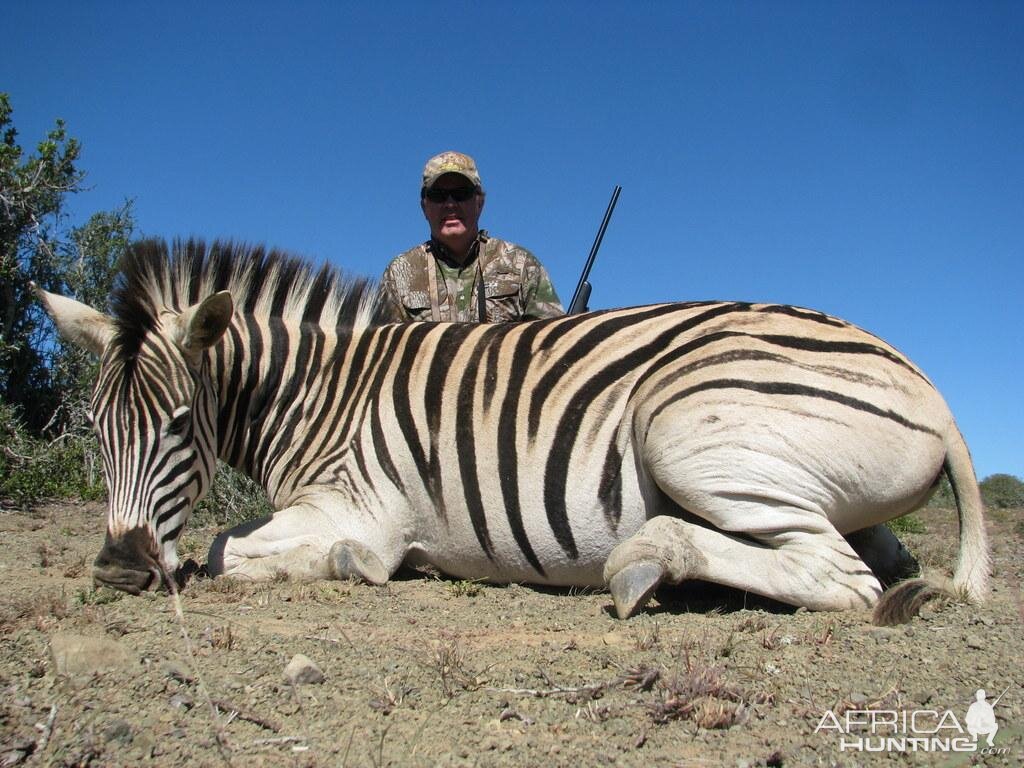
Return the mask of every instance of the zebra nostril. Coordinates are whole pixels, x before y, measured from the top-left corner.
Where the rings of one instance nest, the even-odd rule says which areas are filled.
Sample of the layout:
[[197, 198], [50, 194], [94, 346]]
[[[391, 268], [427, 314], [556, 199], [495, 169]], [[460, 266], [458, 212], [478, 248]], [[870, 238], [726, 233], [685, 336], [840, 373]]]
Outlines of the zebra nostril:
[[144, 571], [133, 570], [116, 567], [106, 567], [96, 566], [93, 573], [94, 583], [98, 586], [106, 587], [129, 593], [133, 595], [138, 595], [149, 588], [153, 580], [153, 576], [148, 570]]
[[94, 580], [98, 585], [106, 586], [136, 595], [162, 583], [161, 569], [157, 558], [151, 553], [152, 545], [152, 538], [148, 532], [142, 529], [133, 529], [118, 537], [111, 536], [108, 532], [104, 545], [94, 562]]

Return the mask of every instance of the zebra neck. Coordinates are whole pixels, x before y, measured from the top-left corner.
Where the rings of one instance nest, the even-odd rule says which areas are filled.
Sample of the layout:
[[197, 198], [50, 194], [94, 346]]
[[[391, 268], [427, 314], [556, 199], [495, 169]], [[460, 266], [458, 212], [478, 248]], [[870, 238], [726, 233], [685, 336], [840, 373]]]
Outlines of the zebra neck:
[[382, 328], [356, 332], [326, 331], [310, 324], [287, 325], [278, 318], [257, 318], [245, 316], [235, 321], [224, 344], [219, 345], [212, 369], [219, 398], [218, 426], [219, 458], [262, 485], [275, 503], [287, 500], [295, 490], [316, 481], [343, 459], [374, 390], [373, 361], [379, 361]]

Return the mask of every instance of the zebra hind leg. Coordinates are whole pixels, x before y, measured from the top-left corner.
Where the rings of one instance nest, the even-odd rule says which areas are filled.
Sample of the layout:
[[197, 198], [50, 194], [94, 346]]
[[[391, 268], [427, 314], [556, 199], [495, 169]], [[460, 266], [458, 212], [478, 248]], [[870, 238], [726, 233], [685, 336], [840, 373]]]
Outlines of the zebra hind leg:
[[639, 611], [661, 583], [677, 584], [686, 579], [698, 579], [735, 588], [814, 610], [839, 610], [873, 607], [882, 592], [879, 582], [855, 552], [832, 527], [823, 525], [817, 531], [797, 530], [770, 535], [762, 532], [756, 541], [740, 538], [674, 517], [658, 516], [649, 520], [630, 538], [614, 548], [605, 564], [604, 575], [620, 618], [626, 618]]
[[918, 562], [891, 530], [883, 523], [850, 534], [846, 534], [844, 538], [870, 568], [883, 586], [888, 588], [905, 579], [918, 575], [921, 571]]

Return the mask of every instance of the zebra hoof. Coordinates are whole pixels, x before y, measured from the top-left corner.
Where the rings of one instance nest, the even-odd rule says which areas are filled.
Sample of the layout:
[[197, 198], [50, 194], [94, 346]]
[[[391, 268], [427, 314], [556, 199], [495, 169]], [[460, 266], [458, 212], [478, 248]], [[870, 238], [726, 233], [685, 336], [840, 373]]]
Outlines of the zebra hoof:
[[381, 560], [374, 552], [364, 545], [354, 540], [339, 540], [332, 545], [328, 555], [328, 563], [331, 577], [340, 580], [356, 578], [375, 585], [383, 585], [388, 581], [389, 575]]
[[618, 617], [624, 619], [631, 617], [643, 608], [661, 582], [664, 572], [663, 566], [659, 563], [650, 561], [639, 561], [625, 566], [610, 579], [609, 587]]

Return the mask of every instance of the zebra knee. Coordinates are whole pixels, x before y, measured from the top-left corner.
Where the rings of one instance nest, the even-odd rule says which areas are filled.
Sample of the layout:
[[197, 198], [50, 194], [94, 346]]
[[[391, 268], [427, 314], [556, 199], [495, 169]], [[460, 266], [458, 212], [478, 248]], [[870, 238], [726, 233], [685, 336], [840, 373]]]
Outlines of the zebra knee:
[[621, 543], [613, 549], [605, 563], [604, 578], [606, 584], [610, 584], [613, 577], [628, 566], [642, 562], [658, 563], [662, 569], [664, 580], [674, 584], [695, 576], [704, 558], [692, 543], [683, 523], [679, 520], [658, 517], [649, 521], [632, 537]]
[[335, 542], [330, 549], [327, 559], [328, 568], [331, 578], [342, 580], [354, 578], [376, 585], [381, 585], [387, 582], [390, 574], [379, 556], [368, 547], [355, 540], [348, 539]]

